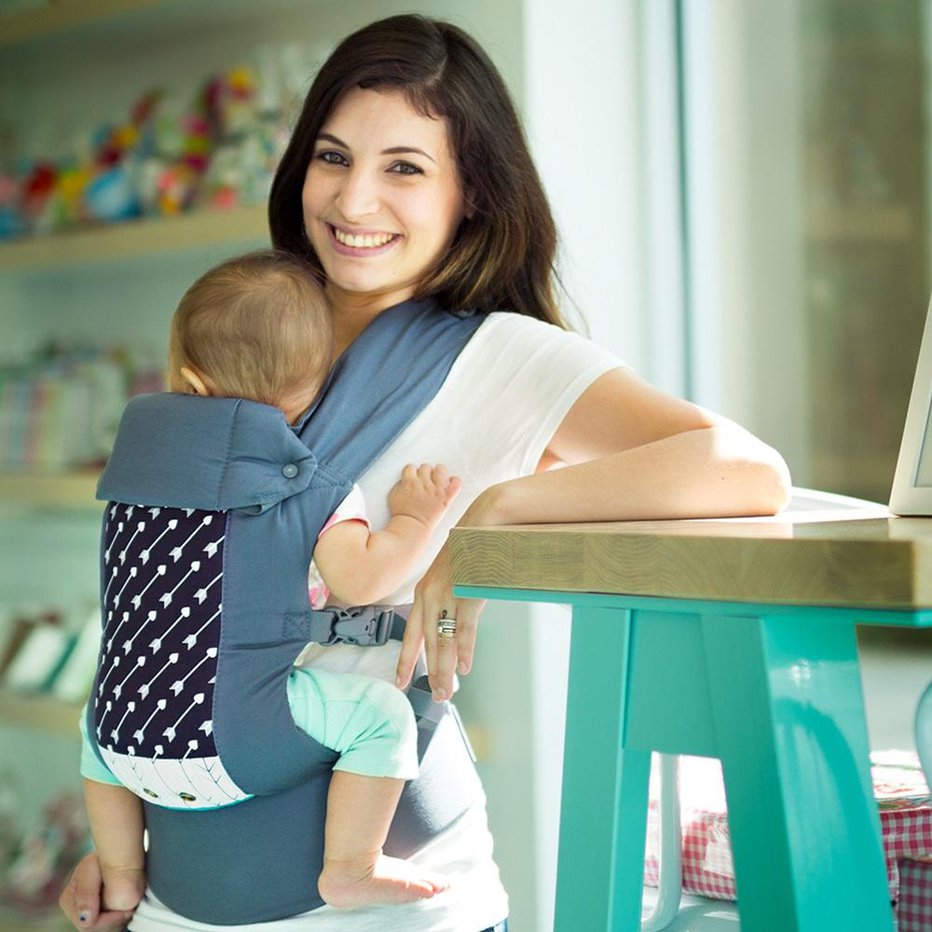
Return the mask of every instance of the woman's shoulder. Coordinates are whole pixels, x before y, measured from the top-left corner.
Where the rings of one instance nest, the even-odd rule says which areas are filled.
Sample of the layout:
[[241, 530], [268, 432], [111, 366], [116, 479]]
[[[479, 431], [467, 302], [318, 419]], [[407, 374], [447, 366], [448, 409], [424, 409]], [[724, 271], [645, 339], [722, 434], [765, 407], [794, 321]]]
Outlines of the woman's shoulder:
[[571, 364], [590, 363], [624, 365], [613, 353], [583, 335], [527, 315], [505, 311], [490, 312], [472, 339], [474, 351], [494, 352], [496, 356], [507, 356], [517, 358], [566, 358]]

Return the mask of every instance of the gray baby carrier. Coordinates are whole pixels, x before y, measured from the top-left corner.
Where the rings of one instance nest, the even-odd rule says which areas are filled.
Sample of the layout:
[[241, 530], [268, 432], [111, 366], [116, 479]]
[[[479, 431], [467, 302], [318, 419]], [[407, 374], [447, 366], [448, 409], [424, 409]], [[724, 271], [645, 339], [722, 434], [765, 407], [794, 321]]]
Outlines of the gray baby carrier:
[[[431, 300], [405, 303], [381, 313], [343, 354], [314, 409], [292, 428], [278, 409], [249, 401], [170, 394], [140, 396], [128, 404], [97, 495], [107, 502], [103, 526], [101, 572], [103, 630], [99, 671], [88, 706], [88, 732], [101, 760], [144, 801], [149, 841], [147, 876], [154, 894], [176, 913], [212, 924], [239, 924], [284, 918], [322, 905], [315, 883], [321, 869], [327, 789], [336, 755], [296, 728], [288, 705], [286, 683], [296, 657], [308, 642], [377, 645], [402, 634], [403, 620], [392, 606], [313, 612], [308, 600], [307, 569], [321, 527], [358, 478], [432, 398], [483, 318], [447, 313]], [[406, 786], [385, 851], [406, 858], [460, 816], [482, 792], [454, 706], [433, 703], [423, 679], [408, 692], [418, 720], [419, 778]]]

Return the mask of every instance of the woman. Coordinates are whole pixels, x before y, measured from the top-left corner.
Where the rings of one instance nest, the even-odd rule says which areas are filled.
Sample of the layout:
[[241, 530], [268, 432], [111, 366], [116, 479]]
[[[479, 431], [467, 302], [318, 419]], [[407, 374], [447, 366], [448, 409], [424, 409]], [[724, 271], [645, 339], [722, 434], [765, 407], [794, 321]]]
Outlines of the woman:
[[[402, 646], [311, 648], [304, 661], [314, 666], [365, 673], [407, 684], [421, 649], [425, 649], [433, 696], [439, 701], [453, 695], [455, 674], [470, 670], [481, 603], [453, 598], [445, 537], [452, 522], [465, 525], [772, 514], [786, 504], [789, 476], [780, 456], [736, 425], [650, 387], [603, 350], [564, 330], [555, 296], [553, 221], [508, 94], [495, 68], [474, 41], [454, 26], [414, 16], [399, 16], [373, 24], [348, 37], [334, 52], [314, 82], [272, 188], [270, 220], [274, 245], [307, 257], [324, 275], [339, 353], [381, 312], [409, 299], [431, 300], [448, 309], [474, 308], [488, 315], [435, 398], [360, 480], [378, 527], [398, 462], [443, 461], [463, 480], [462, 505], [438, 530], [429, 558], [392, 595], [398, 604], [415, 598]], [[346, 913], [324, 907], [262, 928], [326, 931], [381, 929], [472, 932], [502, 926], [508, 907], [494, 863], [483, 808], [478, 804], [411, 858], [425, 869], [444, 875], [452, 884], [448, 892], [412, 905]], [[99, 870], [93, 854], [81, 863], [60, 901], [79, 929], [122, 929], [127, 914], [99, 912]], [[135, 929], [197, 928], [150, 901], [142, 903], [132, 924]], [[456, 619], [455, 637], [439, 637], [438, 619]]]

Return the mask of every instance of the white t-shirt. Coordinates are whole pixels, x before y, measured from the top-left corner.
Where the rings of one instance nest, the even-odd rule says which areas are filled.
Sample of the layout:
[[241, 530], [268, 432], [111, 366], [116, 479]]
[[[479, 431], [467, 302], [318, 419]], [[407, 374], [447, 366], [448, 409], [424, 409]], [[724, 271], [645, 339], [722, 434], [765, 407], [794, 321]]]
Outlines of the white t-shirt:
[[[582, 337], [529, 317], [510, 313], [492, 313], [462, 351], [438, 394], [359, 480], [373, 528], [383, 527], [389, 518], [387, 496], [407, 463], [443, 463], [462, 480], [462, 491], [442, 521], [422, 559], [385, 603], [392, 604], [411, 602], [414, 586], [443, 544], [450, 529], [478, 494], [493, 484], [533, 472], [554, 433], [579, 396], [602, 374], [622, 365], [615, 356]], [[409, 860], [448, 879], [451, 885], [443, 894], [411, 904], [346, 911], [326, 907], [273, 923], [236, 926], [240, 932], [383, 932], [387, 928], [412, 932], [479, 932], [503, 920], [508, 914], [507, 898], [494, 863], [484, 804], [479, 803]], [[301, 662], [335, 672], [351, 672], [393, 681], [400, 644], [394, 640], [382, 647], [310, 646]], [[130, 927], [135, 932], [180, 929], [211, 932], [225, 928], [189, 922], [173, 915], [151, 899], [140, 905]]]

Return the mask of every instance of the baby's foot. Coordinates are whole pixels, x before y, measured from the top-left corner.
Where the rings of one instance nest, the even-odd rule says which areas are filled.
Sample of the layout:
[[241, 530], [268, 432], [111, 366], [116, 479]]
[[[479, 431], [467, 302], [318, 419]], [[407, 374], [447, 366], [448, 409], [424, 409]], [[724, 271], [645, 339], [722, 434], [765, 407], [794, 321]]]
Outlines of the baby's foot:
[[145, 871], [136, 869], [118, 869], [102, 867], [103, 885], [103, 905], [106, 910], [126, 911], [135, 909], [145, 892], [146, 884]]
[[400, 904], [431, 897], [447, 888], [448, 884], [436, 877], [425, 874], [405, 860], [379, 855], [374, 864], [370, 858], [336, 861], [325, 859], [323, 870], [318, 881], [319, 892], [324, 901], [333, 907], [348, 908], [372, 905]]

